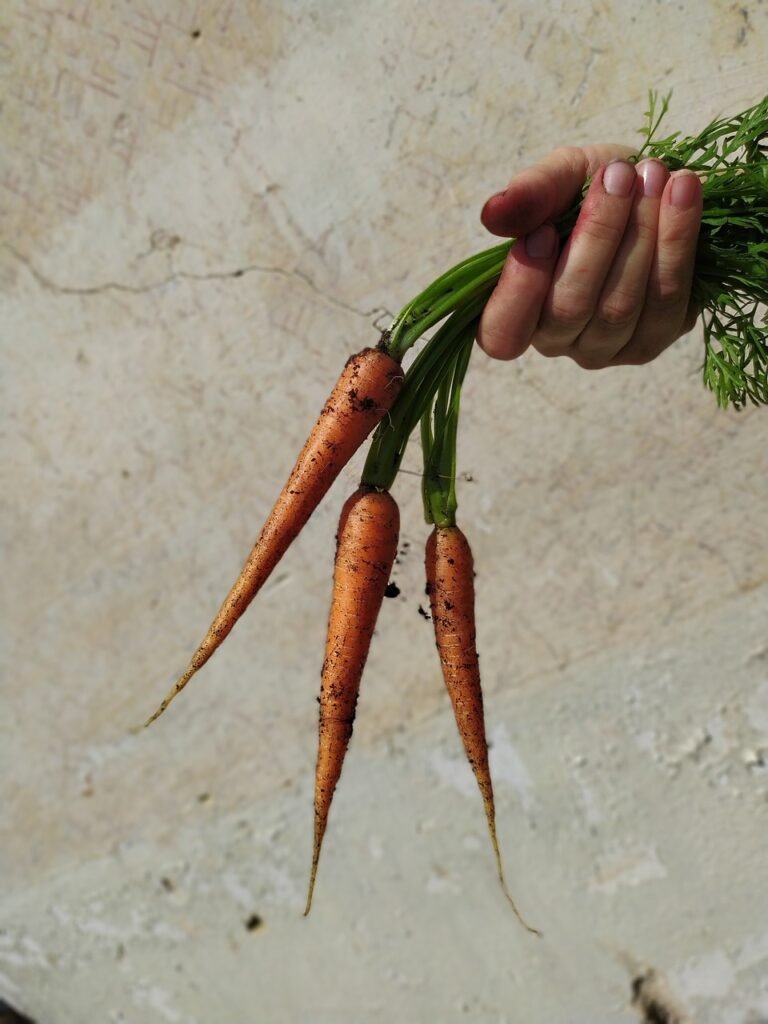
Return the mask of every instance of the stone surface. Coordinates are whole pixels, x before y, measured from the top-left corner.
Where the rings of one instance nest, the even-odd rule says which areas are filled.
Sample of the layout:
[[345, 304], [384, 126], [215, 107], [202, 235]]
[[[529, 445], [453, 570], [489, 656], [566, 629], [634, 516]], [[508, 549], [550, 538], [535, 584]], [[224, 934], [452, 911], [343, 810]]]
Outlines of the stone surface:
[[0, 842], [0, 996], [43, 1024], [231, 1021], [630, 1024], [631, 979], [655, 968], [673, 998], [704, 1024], [754, 1024], [768, 1017], [768, 768], [768, 597], [766, 412], [722, 413], [699, 384], [700, 336], [696, 331], [652, 365], [593, 374], [530, 354], [507, 366], [475, 356], [467, 383], [460, 451], [462, 519], [475, 547], [481, 651], [502, 844], [513, 893], [546, 937], [539, 943], [521, 931], [499, 894], [479, 799], [461, 753], [425, 622], [417, 446], [396, 486], [404, 526], [397, 599], [386, 603], [367, 670], [352, 747], [334, 805], [311, 918], [301, 918], [310, 857], [316, 702], [336, 518], [361, 466], [351, 465], [225, 647], [150, 732], [135, 730], [166, 691], [218, 607], [346, 354], [377, 338], [377, 325], [448, 265], [489, 243], [477, 221], [481, 202], [519, 168], [562, 142], [633, 139], [650, 87], [675, 90], [669, 128], [690, 130], [763, 94], [768, 6], [756, 3], [427, 3], [14, 0], [4, 5], [2, 194], [3, 601]]

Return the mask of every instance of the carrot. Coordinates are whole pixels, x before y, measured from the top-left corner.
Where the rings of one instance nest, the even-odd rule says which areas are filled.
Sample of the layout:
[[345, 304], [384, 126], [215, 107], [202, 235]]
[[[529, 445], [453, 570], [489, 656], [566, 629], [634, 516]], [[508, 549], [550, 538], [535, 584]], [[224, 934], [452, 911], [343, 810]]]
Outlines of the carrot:
[[315, 779], [313, 856], [305, 915], [310, 911], [320, 852], [332, 800], [352, 733], [360, 682], [371, 640], [397, 551], [399, 528], [399, 512], [397, 504], [390, 494], [362, 486], [345, 501], [338, 529], [332, 596], [319, 700], [319, 737]]
[[522, 924], [532, 933], [541, 934], [524, 920], [509, 892], [504, 877], [500, 852], [496, 833], [494, 797], [489, 766], [476, 638], [473, 556], [468, 541], [459, 526], [435, 526], [427, 541], [425, 562], [428, 592], [437, 646], [444, 679], [453, 707], [458, 729], [482, 796], [500, 882], [505, 895]]
[[401, 365], [380, 348], [367, 348], [350, 357], [323, 409], [243, 568], [185, 671], [145, 725], [156, 720], [197, 671], [204, 665], [225, 639], [296, 537], [346, 464], [394, 403], [404, 380]]

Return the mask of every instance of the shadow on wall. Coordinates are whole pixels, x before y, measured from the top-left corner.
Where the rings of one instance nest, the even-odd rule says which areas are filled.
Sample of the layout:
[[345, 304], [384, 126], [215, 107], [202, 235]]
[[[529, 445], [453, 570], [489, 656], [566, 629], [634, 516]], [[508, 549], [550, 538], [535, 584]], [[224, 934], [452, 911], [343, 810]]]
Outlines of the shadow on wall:
[[[667, 979], [654, 968], [648, 967], [638, 972], [631, 980], [631, 1004], [641, 1017], [641, 1024], [696, 1024], [695, 1019], [677, 999], [671, 990]], [[749, 1015], [744, 1020], [743, 1024], [768, 1024], [766, 1018]]]
[[31, 1019], [19, 1013], [0, 998], [0, 1024], [36, 1024]]

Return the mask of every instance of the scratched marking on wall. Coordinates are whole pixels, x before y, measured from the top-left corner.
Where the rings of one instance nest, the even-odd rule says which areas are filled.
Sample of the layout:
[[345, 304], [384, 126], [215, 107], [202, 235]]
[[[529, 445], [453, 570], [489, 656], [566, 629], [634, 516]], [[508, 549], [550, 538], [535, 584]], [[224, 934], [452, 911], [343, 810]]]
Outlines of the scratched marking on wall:
[[152, 140], [203, 108], [215, 108], [219, 117], [227, 116], [223, 99], [228, 86], [248, 71], [266, 71], [279, 52], [286, 24], [285, 15], [266, 14], [261, 2], [242, 0], [171, 0], [159, 5], [147, 0], [131, 3], [120, 0], [13, 0], [0, 11], [0, 86], [7, 144], [0, 156], [0, 215], [12, 242], [28, 244], [74, 214], [107, 187], [126, 176], [137, 158], [152, 149]]

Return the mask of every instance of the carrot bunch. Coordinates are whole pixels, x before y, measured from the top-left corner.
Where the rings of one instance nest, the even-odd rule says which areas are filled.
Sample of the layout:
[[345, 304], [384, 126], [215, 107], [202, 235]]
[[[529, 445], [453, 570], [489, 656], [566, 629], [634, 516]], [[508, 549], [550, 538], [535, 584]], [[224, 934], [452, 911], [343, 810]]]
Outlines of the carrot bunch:
[[[338, 527], [331, 602], [319, 700], [319, 736], [315, 778], [313, 855], [305, 914], [309, 912], [332, 799], [352, 734], [360, 682], [397, 549], [400, 512], [391, 491], [411, 434], [419, 424], [424, 458], [423, 489], [425, 519], [432, 527], [425, 550], [426, 578], [439, 661], [464, 749], [480, 788], [501, 888], [521, 922], [530, 930], [507, 890], [497, 836], [476, 640], [473, 557], [468, 540], [457, 523], [456, 454], [461, 391], [482, 310], [498, 279], [512, 242], [506, 242], [457, 264], [404, 306], [376, 347], [363, 349], [348, 360], [237, 579], [182, 675], [146, 724], [155, 721], [223, 642], [353, 455], [374, 432], [358, 489], [344, 503]], [[687, 166], [703, 174], [704, 208], [693, 287], [694, 297], [704, 312], [705, 342], [704, 380], [722, 404], [768, 403], [768, 330], [760, 313], [768, 302], [768, 98], [734, 118], [714, 121], [694, 138], [654, 137], [668, 104], [651, 94], [644, 143], [637, 156], [660, 156], [670, 167]], [[441, 324], [404, 373], [402, 360], [425, 332]], [[582, 201], [578, 196], [558, 226], [564, 238], [572, 228]]]
[[[496, 834], [494, 805], [474, 634], [474, 591], [472, 558], [467, 541], [455, 525], [455, 450], [459, 395], [479, 317], [492, 286], [490, 271], [498, 257], [485, 254], [448, 274], [407, 308], [376, 349], [365, 349], [350, 358], [314, 426], [239, 575], [187, 667], [146, 724], [154, 722], [224, 641], [350, 458], [378, 424], [357, 490], [345, 502], [339, 519], [331, 601], [319, 699], [319, 736], [315, 777], [313, 854], [305, 915], [310, 910], [321, 849], [333, 797], [352, 734], [361, 677], [399, 543], [399, 509], [391, 492], [409, 437], [421, 419], [425, 459], [425, 505], [428, 521], [437, 524], [427, 546], [427, 579], [440, 662], [462, 740], [482, 794], [502, 889], [521, 921], [528, 928], [506, 888]], [[440, 315], [446, 320], [404, 374], [400, 364], [401, 356]], [[427, 424], [434, 414], [434, 434]]]

